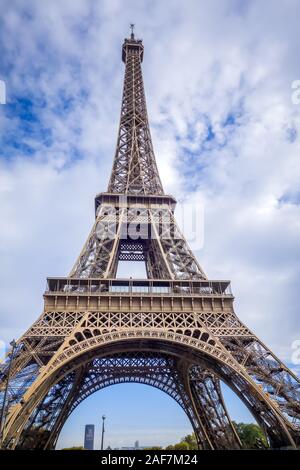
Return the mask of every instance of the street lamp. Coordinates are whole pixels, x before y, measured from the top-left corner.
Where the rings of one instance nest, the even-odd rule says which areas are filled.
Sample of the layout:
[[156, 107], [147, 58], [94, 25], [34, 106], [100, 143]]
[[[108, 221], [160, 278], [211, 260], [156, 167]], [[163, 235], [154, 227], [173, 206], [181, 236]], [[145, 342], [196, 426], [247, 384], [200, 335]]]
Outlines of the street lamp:
[[106, 416], [104, 415], [102, 415], [102, 431], [101, 446], [101, 450], [103, 450], [104, 440], [104, 435], [105, 431], [104, 422], [106, 418]]
[[11, 350], [8, 367], [6, 384], [4, 392], [3, 400], [0, 419], [0, 449], [2, 448], [3, 442], [3, 432], [5, 424], [6, 418], [6, 404], [9, 385], [11, 372], [12, 362], [13, 362], [15, 349], [17, 344], [15, 340], [12, 340], [10, 344], [12, 348]]

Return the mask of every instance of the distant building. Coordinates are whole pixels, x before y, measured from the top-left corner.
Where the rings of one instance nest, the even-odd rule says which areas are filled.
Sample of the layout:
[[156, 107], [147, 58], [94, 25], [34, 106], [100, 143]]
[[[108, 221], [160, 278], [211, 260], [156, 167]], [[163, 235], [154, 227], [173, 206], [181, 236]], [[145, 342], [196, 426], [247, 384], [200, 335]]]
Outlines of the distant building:
[[84, 447], [87, 450], [94, 450], [94, 432], [95, 426], [92, 424], [88, 424], [86, 425], [85, 426]]
[[136, 440], [133, 447], [127, 447], [129, 446], [118, 448], [114, 448], [114, 450], [143, 450], [149, 447], [153, 447], [155, 446], [140, 447], [139, 443], [138, 439], [137, 442]]

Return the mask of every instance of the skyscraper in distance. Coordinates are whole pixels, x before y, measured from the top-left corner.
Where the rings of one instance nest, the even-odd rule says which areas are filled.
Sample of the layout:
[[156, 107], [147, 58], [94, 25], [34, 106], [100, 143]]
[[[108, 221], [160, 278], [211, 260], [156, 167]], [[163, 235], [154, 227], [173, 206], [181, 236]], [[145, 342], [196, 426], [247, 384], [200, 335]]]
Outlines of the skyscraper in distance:
[[88, 424], [86, 425], [85, 426], [84, 444], [84, 448], [87, 450], [94, 450], [94, 432], [95, 426], [92, 424]]

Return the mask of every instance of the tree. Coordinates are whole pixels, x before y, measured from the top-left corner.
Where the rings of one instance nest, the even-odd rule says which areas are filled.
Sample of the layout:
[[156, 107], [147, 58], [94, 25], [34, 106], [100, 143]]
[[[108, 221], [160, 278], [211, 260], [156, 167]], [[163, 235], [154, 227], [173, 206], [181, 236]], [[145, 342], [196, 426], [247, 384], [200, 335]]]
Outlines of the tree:
[[166, 447], [166, 450], [197, 450], [198, 448], [197, 442], [196, 440], [195, 433], [192, 433], [182, 438], [180, 442], [175, 444], [176, 445], [170, 445]]
[[195, 432], [184, 437], [181, 442], [184, 442], [188, 444], [189, 451], [190, 450], [196, 450], [198, 449], [197, 440], [196, 442]]
[[174, 450], [189, 450], [189, 446], [187, 442], [183, 441], [181, 441], [181, 442], [174, 445]]
[[243, 423], [238, 423], [232, 422], [242, 443], [243, 448], [248, 449], [262, 449], [268, 447], [268, 443], [264, 434], [261, 428], [257, 424], [251, 423], [247, 424]]

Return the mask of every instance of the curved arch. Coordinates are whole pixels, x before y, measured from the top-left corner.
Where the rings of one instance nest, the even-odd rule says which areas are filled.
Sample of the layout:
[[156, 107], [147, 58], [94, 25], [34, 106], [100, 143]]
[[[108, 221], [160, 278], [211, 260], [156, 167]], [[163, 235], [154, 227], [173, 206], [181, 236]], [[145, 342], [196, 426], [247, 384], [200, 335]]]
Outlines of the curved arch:
[[[61, 432], [67, 420], [76, 408], [81, 404], [88, 398], [99, 391], [112, 386], [120, 384], [125, 384], [132, 383], [146, 385], [158, 389], [167, 395], [177, 403], [182, 409], [186, 415], [190, 423], [192, 429], [195, 434], [197, 442], [198, 440], [197, 431], [197, 427], [195, 424], [195, 417], [191, 415], [191, 410], [187, 409], [183, 402], [181, 404], [181, 400], [177, 400], [176, 397], [169, 393], [165, 388], [161, 388], [158, 384], [152, 384], [147, 381], [131, 380], [116, 380], [112, 383], [106, 384], [102, 386], [97, 387], [97, 389], [93, 390], [78, 402], [66, 417], [59, 427], [59, 428], [55, 433], [55, 435], [51, 436], [47, 444], [47, 448], [53, 449], [56, 445]], [[236, 445], [231, 448], [239, 448], [239, 445]], [[201, 444], [200, 449], [203, 448]], [[237, 440], [239, 441], [238, 435]]]
[[203, 327], [198, 339], [191, 336], [186, 336], [169, 330], [132, 328], [114, 331], [101, 335], [83, 339], [75, 333], [70, 339], [67, 346], [62, 347], [53, 358], [37, 380], [24, 395], [24, 404], [15, 406], [9, 417], [8, 425], [5, 430], [5, 439], [9, 442], [13, 435], [20, 435], [24, 427], [26, 414], [31, 415], [34, 409], [46, 395], [51, 385], [57, 383], [62, 377], [82, 363], [84, 357], [88, 360], [107, 348], [111, 347], [115, 352], [124, 351], [124, 347], [130, 343], [135, 345], [138, 350], [143, 350], [146, 342], [150, 351], [156, 349], [154, 345], [161, 344], [167, 354], [173, 349], [173, 353], [178, 354], [180, 348], [185, 355], [191, 357], [193, 354], [196, 361], [204, 357], [213, 364], [219, 365], [219, 369], [227, 376], [228, 372], [233, 376], [238, 376], [251, 392], [252, 396], [256, 403], [260, 402], [259, 409], [264, 408], [266, 415], [265, 419], [277, 423], [281, 433], [281, 440], [287, 444], [295, 446], [293, 439], [288, 430], [280, 412], [272, 401], [259, 387], [247, 373], [246, 369], [237, 362], [216, 338], [215, 338]]
[[[195, 432], [195, 420], [189, 405], [189, 398], [186, 393], [179, 378], [176, 374], [176, 362], [171, 356], [167, 356], [156, 353], [152, 353], [144, 355], [137, 353], [123, 353], [113, 356], [109, 355], [102, 358], [96, 358], [86, 376], [87, 378], [81, 387], [79, 396], [76, 396], [55, 430], [48, 443], [49, 447], [54, 448], [63, 426], [70, 415], [82, 402], [90, 396], [98, 391], [113, 385], [125, 383], [135, 383], [147, 385], [162, 391], [179, 404], [187, 416]], [[103, 367], [100, 369], [105, 369], [105, 361], [110, 363], [107, 370], [103, 373], [103, 370], [99, 371], [98, 377], [95, 371], [95, 362], [102, 362]], [[117, 371], [108, 368], [115, 368], [117, 362], [120, 366]], [[150, 366], [153, 370], [145, 372]], [[125, 369], [122, 365], [127, 362]], [[131, 365], [135, 361], [135, 366]], [[92, 374], [89, 373], [92, 369]]]
[[[123, 371], [119, 371], [117, 376], [111, 373], [109, 376], [105, 376], [100, 383], [96, 378], [95, 383], [87, 384], [81, 392], [80, 396], [76, 398], [66, 414], [55, 434], [50, 441], [52, 445], [49, 447], [54, 447], [63, 426], [70, 415], [80, 403], [94, 393], [106, 387], [120, 383], [140, 383], [152, 386], [161, 390], [167, 394], [176, 401], [187, 415], [195, 431], [195, 425], [194, 418], [188, 406], [188, 397], [186, 396], [184, 401], [182, 400], [182, 396], [178, 395], [178, 389], [162, 380], [154, 377], [145, 377], [145, 375], [135, 375], [131, 369], [128, 374], [131, 377], [126, 377]], [[195, 381], [195, 373], [199, 375], [199, 366], [193, 365], [190, 369], [191, 375]], [[235, 394], [244, 402], [236, 387], [231, 387]], [[225, 413], [227, 415], [227, 410], [221, 393], [220, 396]], [[160, 354], [156, 354], [150, 353], [153, 357], [161, 359], [163, 356]], [[231, 437], [231, 443], [233, 449], [235, 445], [234, 437]], [[124, 353], [116, 356], [122, 356], [128, 359], [128, 353]], [[205, 362], [205, 374], [209, 375], [207, 364]], [[106, 359], [111, 360], [113, 356], [109, 355], [101, 359]], [[238, 436], [234, 435], [240, 446], [241, 446]], [[140, 356], [136, 352], [135, 357]], [[233, 429], [233, 433], [236, 434], [235, 429]], [[184, 394], [185, 390], [180, 390]], [[253, 410], [249, 409], [252, 414]], [[201, 384], [203, 386], [203, 380]], [[100, 359], [97, 358], [96, 361]]]
[[[81, 395], [76, 399], [70, 411], [70, 414], [84, 399], [103, 388], [120, 383], [140, 383], [146, 385], [152, 386], [159, 389], [167, 394], [172, 398], [184, 409], [185, 409], [182, 398], [178, 392], [178, 385], [174, 381], [174, 376], [173, 378], [169, 372], [167, 376], [160, 376], [159, 373], [146, 375], [138, 373], [141, 371], [132, 369], [127, 371], [121, 370], [116, 373], [111, 373], [95, 381], [90, 379], [88, 383], [84, 384]], [[158, 356], [155, 358], [165, 360], [163, 359], [170, 359], [163, 356]], [[123, 357], [127, 358], [129, 354], [123, 353]], [[96, 361], [101, 359], [96, 358]]]
[[155, 341], [164, 341], [180, 345], [184, 345], [203, 353], [229, 366], [237, 372], [246, 373], [245, 369], [231, 356], [221, 343], [208, 332], [204, 327], [201, 335], [199, 332], [199, 338], [178, 333], [175, 331], [158, 329], [137, 329], [133, 328], [131, 329], [121, 330], [93, 336], [89, 338], [84, 338], [76, 332], [68, 341], [68, 347], [61, 348], [55, 356], [49, 363], [42, 375], [41, 380], [50, 373], [54, 373], [59, 369], [69, 362], [84, 354], [91, 352], [96, 349], [113, 343], [118, 344], [124, 342], [144, 340]]
[[[277, 405], [260, 387], [249, 375], [244, 367], [238, 363], [234, 357], [230, 354], [219, 340], [211, 334], [209, 330], [203, 326], [196, 328], [191, 328], [193, 334], [185, 336], [184, 332], [180, 334], [172, 329], [143, 329], [136, 328], [110, 332], [103, 335], [90, 337], [82, 340], [78, 343], [71, 337], [69, 341], [69, 347], [62, 352], [52, 364], [54, 370], [60, 364], [67, 360], [70, 355], [74, 357], [83, 351], [95, 348], [100, 344], [109, 344], [116, 341], [135, 339], [164, 340], [185, 345], [199, 351], [237, 373], [243, 380], [253, 391], [252, 396], [257, 397], [270, 409], [283, 429], [287, 436], [289, 444], [295, 446], [294, 441], [288, 430], [284, 419], [280, 410]], [[256, 413], [258, 421], [262, 421], [260, 416]]]
[[[187, 415], [194, 430], [199, 446], [211, 448], [240, 448], [241, 444], [230, 419], [223, 401], [218, 381], [212, 374], [206, 371], [202, 371], [205, 384], [209, 382], [211, 394], [203, 393], [201, 402], [194, 403], [194, 399], [178, 367], [180, 359], [157, 352], [151, 352], [143, 353], [134, 351], [118, 354], [109, 354], [101, 358], [95, 358], [92, 362], [87, 364], [87, 368], [84, 373], [85, 380], [80, 385], [73, 400], [69, 404], [57, 421], [47, 443], [47, 448], [54, 448], [64, 423], [76, 407], [88, 396], [105, 387], [117, 383], [131, 382], [148, 384], [160, 389], [176, 400]], [[185, 376], [188, 372], [189, 364], [184, 364]], [[199, 421], [203, 420], [208, 413], [204, 428]], [[210, 437], [206, 432], [210, 431]], [[200, 413], [201, 420], [197, 414]]]

